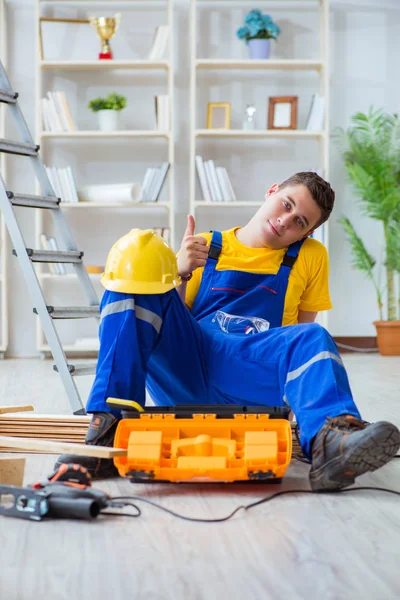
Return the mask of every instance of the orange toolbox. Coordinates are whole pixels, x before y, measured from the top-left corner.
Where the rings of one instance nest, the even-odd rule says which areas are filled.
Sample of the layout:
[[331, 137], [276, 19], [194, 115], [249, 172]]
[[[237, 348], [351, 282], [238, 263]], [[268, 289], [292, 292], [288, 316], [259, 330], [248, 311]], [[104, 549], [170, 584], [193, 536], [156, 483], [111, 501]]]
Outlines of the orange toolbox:
[[143, 408], [133, 401], [108, 398], [107, 403], [110, 407], [122, 409], [122, 418], [117, 427], [114, 443], [115, 447], [128, 449], [127, 456], [114, 458], [114, 462], [121, 476], [136, 482], [236, 482], [241, 481], [266, 482], [280, 482], [291, 460], [292, 448], [292, 435], [289, 420], [289, 410], [284, 407], [273, 407], [229, 405], [183, 405]]

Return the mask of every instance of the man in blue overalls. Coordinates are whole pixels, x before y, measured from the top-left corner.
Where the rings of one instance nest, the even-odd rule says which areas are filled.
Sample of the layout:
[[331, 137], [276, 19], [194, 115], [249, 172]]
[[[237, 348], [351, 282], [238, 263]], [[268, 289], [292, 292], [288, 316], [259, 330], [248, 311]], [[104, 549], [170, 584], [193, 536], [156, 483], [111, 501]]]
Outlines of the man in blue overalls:
[[[106, 289], [101, 304], [100, 349], [96, 375], [86, 409], [93, 416], [86, 443], [112, 445], [120, 413], [107, 408], [106, 399], [112, 397], [132, 400], [144, 406], [146, 387], [156, 405], [222, 403], [248, 405], [290, 406], [298, 420], [302, 451], [311, 460], [310, 481], [313, 490], [340, 489], [354, 482], [355, 477], [384, 465], [396, 454], [400, 445], [400, 433], [396, 426], [385, 421], [367, 425], [362, 419], [352, 397], [346, 372], [333, 339], [324, 328], [313, 322], [318, 311], [330, 308], [327, 253], [323, 245], [307, 236], [327, 219], [333, 209], [334, 193], [329, 184], [315, 173], [299, 173], [284, 182], [269, 189], [264, 203], [245, 227], [199, 236], [194, 235], [194, 219], [190, 216], [177, 261], [171, 249], [150, 230], [133, 230], [116, 243], [110, 252], [102, 282]], [[96, 478], [117, 474], [111, 461], [82, 457], [79, 462], [87, 466]], [[251, 318], [242, 331], [230, 328], [232, 315]], [[72, 456], [61, 456], [58, 462], [71, 462]], [[257, 328], [251, 319], [257, 317], [262, 326]]]

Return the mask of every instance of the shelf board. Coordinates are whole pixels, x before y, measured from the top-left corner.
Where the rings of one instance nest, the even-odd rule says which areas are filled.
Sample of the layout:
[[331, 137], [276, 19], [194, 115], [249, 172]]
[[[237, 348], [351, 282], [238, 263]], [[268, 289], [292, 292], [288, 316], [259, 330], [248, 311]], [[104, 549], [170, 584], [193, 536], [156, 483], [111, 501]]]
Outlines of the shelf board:
[[[110, 4], [110, 0], [40, 0], [40, 4], [49, 5], [80, 5], [89, 4], [93, 5], [100, 4], [98, 5]], [[162, 5], [168, 3], [169, 0], [112, 0], [112, 5], [122, 6], [126, 7], [134, 5], [143, 4], [158, 4]]]
[[113, 60], [72, 61], [50, 61], [42, 60], [39, 64], [42, 70], [58, 69], [67, 70], [107, 70], [120, 69], [165, 70], [169, 69], [169, 60], [129, 60], [131, 59]]
[[[39, 273], [38, 276], [40, 279], [49, 280], [53, 280], [57, 281], [64, 280], [74, 280], [79, 283], [78, 275], [74, 273], [68, 273], [64, 275], [53, 274], [51, 273]], [[95, 279], [100, 279], [101, 275], [101, 273], [88, 273], [89, 277]]]
[[79, 138], [83, 139], [90, 138], [162, 138], [169, 139], [171, 133], [155, 130], [120, 130], [108, 132], [96, 130], [77, 130], [79, 131], [57, 132], [51, 132], [43, 131], [40, 135], [41, 139], [50, 138]]
[[[290, 7], [291, 8], [300, 5], [313, 6], [313, 7], [323, 3], [325, 0], [259, 0], [259, 3], [266, 4], [276, 4], [279, 2], [280, 5], [279, 8], [282, 9]], [[254, 0], [197, 0], [197, 4], [227, 4], [228, 2], [233, 5], [250, 4], [254, 4]]]
[[196, 201], [194, 204], [195, 207], [217, 208], [248, 207], [252, 208], [256, 207], [260, 207], [263, 203], [263, 201], [256, 202], [254, 201], [231, 201], [227, 202], [227, 201], [218, 202], [218, 201], [214, 202]]
[[243, 138], [288, 138], [311, 139], [319, 139], [323, 138], [325, 134], [324, 131], [292, 130], [256, 130], [254, 131], [234, 129], [223, 129], [219, 130], [203, 129], [199, 129], [195, 131], [195, 137], [208, 137]]
[[170, 203], [164, 202], [97, 202], [82, 201], [78, 202], [71, 203], [65, 202], [61, 202], [59, 206], [63, 208], [80, 209], [107, 208], [125, 208], [132, 209], [130, 208], [143, 209], [149, 209], [153, 210], [158, 208], [161, 209], [170, 210]]
[[220, 69], [233, 70], [254, 70], [258, 69], [279, 70], [311, 70], [322, 71], [324, 64], [322, 61], [316, 60], [278, 59], [250, 60], [222, 59], [198, 59], [196, 62], [196, 68], [204, 70]]

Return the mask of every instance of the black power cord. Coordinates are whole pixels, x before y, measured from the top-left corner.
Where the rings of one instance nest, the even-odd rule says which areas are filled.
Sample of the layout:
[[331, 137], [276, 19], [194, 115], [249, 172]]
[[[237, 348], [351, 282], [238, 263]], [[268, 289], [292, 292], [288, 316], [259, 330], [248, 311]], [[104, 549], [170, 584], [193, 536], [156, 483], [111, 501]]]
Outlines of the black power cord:
[[147, 498], [139, 496], [124, 496], [112, 497], [110, 500], [110, 507], [121, 507], [130, 506], [136, 509], [136, 514], [111, 512], [101, 512], [102, 515], [132, 517], [137, 518], [142, 514], [140, 508], [133, 502], [142, 502], [148, 504], [173, 516], [186, 521], [205, 523], [218, 523], [228, 521], [241, 510], [248, 511], [253, 508], [279, 497], [292, 494], [333, 494], [362, 491], [377, 491], [396, 495], [400, 497], [400, 492], [392, 489], [378, 487], [364, 486], [363, 487], [349, 488], [338, 490], [325, 490], [317, 492], [310, 490], [297, 489], [293, 490], [283, 490], [262, 498], [249, 504], [239, 506], [226, 516], [218, 518], [210, 518], [212, 519], [185, 516], [163, 506]]

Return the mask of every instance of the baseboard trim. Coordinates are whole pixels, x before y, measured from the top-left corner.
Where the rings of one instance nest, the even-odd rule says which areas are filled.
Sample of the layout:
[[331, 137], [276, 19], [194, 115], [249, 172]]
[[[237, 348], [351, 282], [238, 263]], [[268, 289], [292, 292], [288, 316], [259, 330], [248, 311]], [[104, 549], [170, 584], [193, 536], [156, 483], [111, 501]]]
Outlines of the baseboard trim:
[[[377, 340], [376, 336], [334, 336], [335, 343], [341, 344], [359, 349], [377, 349]], [[339, 347], [340, 353], [355, 352], [358, 350], [346, 349]]]

